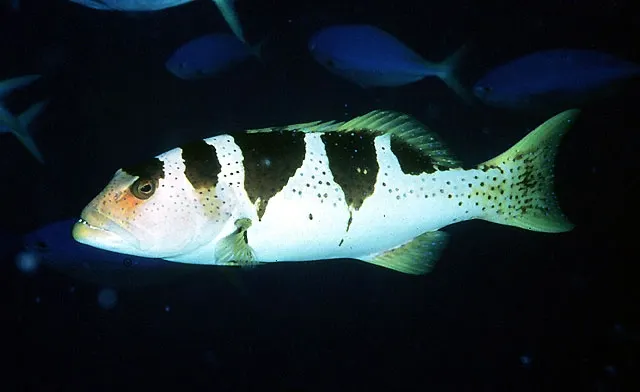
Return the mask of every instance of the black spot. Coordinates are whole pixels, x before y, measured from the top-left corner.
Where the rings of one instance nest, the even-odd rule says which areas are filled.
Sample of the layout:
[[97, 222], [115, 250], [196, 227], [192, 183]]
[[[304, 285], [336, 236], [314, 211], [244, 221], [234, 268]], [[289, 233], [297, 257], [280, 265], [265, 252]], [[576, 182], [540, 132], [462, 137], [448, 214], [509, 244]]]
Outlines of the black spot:
[[123, 259], [123, 265], [126, 267], [131, 267], [133, 266], [133, 262], [132, 259], [127, 257]]
[[333, 174], [335, 181], [343, 190], [347, 204], [358, 210], [366, 198], [373, 193], [379, 166], [374, 144], [376, 133], [368, 130], [354, 130], [347, 132], [328, 132], [321, 136], [324, 143], [326, 152], [329, 162], [329, 166]]
[[309, 220], [313, 220], [313, 216], [310, 212], [309, 215]]
[[302, 165], [305, 154], [304, 132], [275, 130], [271, 132], [249, 134], [245, 133], [233, 134], [234, 142], [241, 148], [244, 159], [245, 177], [245, 187], [252, 204], [260, 197], [261, 201], [257, 212], [259, 220], [263, 216], [269, 200], [286, 185], [289, 180]]
[[419, 150], [399, 137], [392, 134], [391, 136], [390, 145], [392, 151], [398, 160], [401, 169], [404, 174], [418, 175], [422, 173], [431, 173], [435, 172], [434, 162], [428, 154]]
[[150, 179], [157, 180], [165, 177], [164, 170], [164, 163], [160, 159], [156, 158], [152, 158], [144, 162], [128, 167], [122, 168], [123, 171], [132, 176], [136, 176], [145, 179]]
[[203, 140], [199, 140], [180, 147], [182, 151], [182, 156], [185, 166], [185, 176], [195, 189], [212, 189], [217, 183], [218, 174], [221, 172], [221, 166], [217, 157], [215, 148]]

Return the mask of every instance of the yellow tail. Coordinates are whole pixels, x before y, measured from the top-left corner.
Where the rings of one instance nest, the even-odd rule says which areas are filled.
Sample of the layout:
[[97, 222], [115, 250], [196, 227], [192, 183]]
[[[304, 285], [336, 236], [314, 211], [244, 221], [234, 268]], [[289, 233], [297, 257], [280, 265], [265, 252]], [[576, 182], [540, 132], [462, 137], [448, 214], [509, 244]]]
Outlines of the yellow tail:
[[504, 153], [478, 166], [480, 170], [486, 171], [496, 169], [500, 171], [503, 183], [495, 196], [494, 203], [502, 208], [487, 209], [487, 213], [479, 218], [496, 223], [513, 226], [535, 231], [546, 232], [563, 232], [571, 230], [574, 226], [563, 214], [558, 204], [553, 191], [555, 157], [562, 137], [567, 131], [579, 113], [579, 110], [567, 110], [546, 121]]

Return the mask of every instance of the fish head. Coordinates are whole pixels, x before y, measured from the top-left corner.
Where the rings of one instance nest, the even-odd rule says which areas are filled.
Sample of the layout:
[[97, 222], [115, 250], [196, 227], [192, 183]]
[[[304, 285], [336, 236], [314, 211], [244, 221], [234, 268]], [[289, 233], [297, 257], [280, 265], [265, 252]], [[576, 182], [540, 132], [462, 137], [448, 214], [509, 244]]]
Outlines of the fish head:
[[166, 258], [178, 256], [195, 250], [209, 242], [221, 229], [220, 213], [215, 204], [218, 200], [210, 193], [195, 189], [185, 176], [185, 164], [181, 156], [180, 149], [175, 149], [142, 164], [118, 170], [108, 184], [83, 210], [72, 231], [73, 238], [78, 242], [102, 249], [137, 256], [157, 258]]

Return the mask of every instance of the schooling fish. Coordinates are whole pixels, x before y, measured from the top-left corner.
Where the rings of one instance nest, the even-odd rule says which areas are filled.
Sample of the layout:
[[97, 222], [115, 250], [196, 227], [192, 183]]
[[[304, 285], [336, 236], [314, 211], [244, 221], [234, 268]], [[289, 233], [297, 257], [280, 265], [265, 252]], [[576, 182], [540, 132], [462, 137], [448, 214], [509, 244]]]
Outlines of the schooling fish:
[[466, 99], [468, 94], [455, 77], [454, 72], [462, 53], [461, 49], [442, 63], [433, 63], [426, 60], [392, 35], [374, 26], [361, 24], [357, 25], [337, 25], [324, 28], [311, 37], [308, 44], [309, 50], [316, 61], [333, 73], [364, 87], [394, 87], [416, 82], [428, 76], [436, 76], [440, 78], [462, 97]]
[[28, 85], [39, 78], [39, 75], [28, 75], [0, 81], [0, 134], [10, 132], [14, 134], [18, 139], [32, 154], [40, 163], [44, 163], [43, 157], [36, 145], [28, 130], [29, 125], [44, 108], [46, 104], [45, 101], [34, 104], [16, 118], [9, 110], [2, 105], [2, 99], [16, 89], [24, 87]]
[[488, 105], [513, 109], [546, 107], [557, 108], [561, 106], [569, 107], [583, 103], [587, 99], [599, 93], [616, 82], [640, 75], [640, 66], [617, 58], [609, 54], [590, 50], [564, 49], [555, 49], [532, 53], [497, 67], [489, 72], [474, 85], [474, 94]]
[[165, 65], [168, 71], [181, 79], [190, 80], [214, 76], [216, 74], [223, 71], [253, 55], [259, 56], [259, 47], [254, 50], [239, 40], [234, 35], [221, 33], [215, 33], [202, 36], [187, 42], [176, 50], [167, 61]]
[[[156, 11], [189, 3], [196, 0], [69, 0], [72, 2], [83, 5], [87, 7], [99, 10], [112, 11], [124, 11], [133, 12]], [[235, 0], [213, 0], [227, 23], [240, 41], [245, 42], [243, 31], [233, 4]]]
[[352, 258], [410, 274], [424, 274], [432, 269], [446, 243], [447, 234], [439, 229], [451, 224], [472, 219], [480, 219], [540, 232], [565, 232], [574, 227], [563, 215], [553, 194], [553, 163], [560, 140], [578, 113], [572, 109], [551, 118], [506, 152], [472, 169], [463, 169], [435, 134], [408, 115], [386, 111], [374, 111], [346, 122], [316, 122], [260, 129], [208, 138], [166, 152], [142, 164], [118, 170], [107, 186], [85, 207], [73, 229], [73, 237], [79, 242], [112, 251], [185, 263], [250, 266], [262, 263]]

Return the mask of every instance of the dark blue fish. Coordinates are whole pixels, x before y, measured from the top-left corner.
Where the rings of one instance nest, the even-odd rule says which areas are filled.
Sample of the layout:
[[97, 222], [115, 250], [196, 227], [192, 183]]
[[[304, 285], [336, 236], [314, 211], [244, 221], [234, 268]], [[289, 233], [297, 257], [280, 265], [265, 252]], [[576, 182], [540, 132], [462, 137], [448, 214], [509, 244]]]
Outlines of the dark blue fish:
[[25, 251], [18, 255], [16, 262], [19, 268], [26, 273], [32, 272], [40, 266], [49, 267], [70, 277], [105, 287], [120, 288], [133, 288], [166, 282], [176, 277], [197, 270], [187, 265], [182, 265], [158, 259], [146, 258], [126, 255], [98, 249], [78, 243], [71, 237], [71, 229], [78, 219], [71, 219], [51, 223], [26, 235], [23, 240]]
[[[70, 0], [70, 1], [93, 9], [107, 11], [144, 12], [157, 11], [193, 2], [194, 0]], [[245, 43], [244, 35], [234, 5], [234, 0], [213, 0], [227, 23], [238, 39]]]
[[485, 103], [492, 106], [514, 109], [552, 107], [558, 111], [563, 106], [573, 106], [581, 104], [607, 90], [617, 82], [640, 75], [640, 66], [605, 53], [590, 50], [556, 49], [536, 52], [519, 58], [491, 70], [474, 85], [474, 94]]
[[466, 92], [454, 76], [454, 72], [461, 50], [441, 63], [434, 63], [426, 60], [392, 35], [374, 26], [361, 24], [359, 25], [337, 25], [324, 28], [311, 37], [308, 44], [308, 48], [314, 59], [331, 72], [364, 87], [394, 87], [416, 82], [430, 76], [435, 76], [441, 79], [462, 96], [466, 97]]
[[[104, 250], [82, 244], [74, 240], [71, 235], [72, 228], [78, 219], [69, 219], [51, 223], [28, 234], [23, 237], [24, 251], [16, 256], [16, 266], [26, 274], [34, 273], [41, 266], [52, 269], [78, 280], [113, 289], [132, 289], [167, 283], [179, 278], [191, 275], [199, 271], [204, 271], [206, 267], [171, 262], [160, 259], [132, 256]], [[233, 286], [237, 295], [249, 296], [249, 292], [241, 276], [233, 269], [220, 270], [227, 282]], [[5, 252], [0, 246], [0, 254]]]
[[236, 38], [234, 35], [222, 33], [215, 33], [202, 36], [188, 42], [177, 49], [167, 61], [165, 65], [168, 71], [181, 79], [190, 80], [211, 77], [245, 60], [253, 55], [259, 55], [259, 46], [254, 50]]

